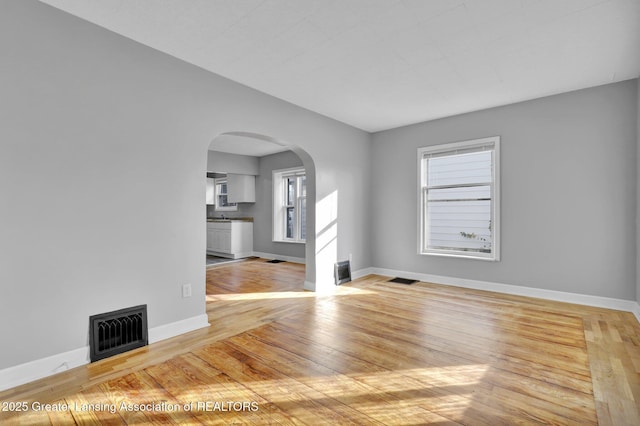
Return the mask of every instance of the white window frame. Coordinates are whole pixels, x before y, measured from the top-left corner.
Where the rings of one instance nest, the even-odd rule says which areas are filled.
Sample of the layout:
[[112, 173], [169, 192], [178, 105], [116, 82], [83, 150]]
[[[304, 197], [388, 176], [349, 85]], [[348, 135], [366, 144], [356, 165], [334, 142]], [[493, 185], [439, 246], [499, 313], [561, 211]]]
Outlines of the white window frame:
[[223, 184], [227, 184], [227, 192], [228, 190], [228, 183], [227, 178], [216, 178], [214, 181], [214, 193], [215, 211], [237, 211], [238, 209], [237, 203], [230, 203], [226, 206], [220, 206], [218, 203], [219, 195], [227, 195], [228, 197], [228, 193], [223, 193], [219, 191], [219, 185]]
[[[292, 168], [288, 169], [273, 170], [272, 174], [273, 188], [273, 242], [303, 243], [307, 241], [300, 236], [302, 223], [301, 204], [307, 198], [299, 193], [300, 181], [301, 177], [306, 176], [306, 172], [304, 168]], [[288, 238], [286, 234], [286, 216], [287, 208], [294, 208], [295, 215], [294, 238]], [[287, 197], [286, 193], [287, 188], [285, 183], [287, 179], [292, 177], [296, 177], [295, 196], [295, 204], [291, 205], [286, 205]]]
[[[418, 254], [454, 257], [494, 261], [500, 261], [500, 136], [491, 137], [418, 148], [418, 151], [418, 239]], [[439, 249], [426, 247], [428, 239], [427, 230], [428, 219], [427, 194], [427, 157], [434, 154], [444, 154], [449, 153], [454, 154], [458, 151], [474, 149], [484, 147], [492, 152], [492, 181], [490, 185], [491, 189], [491, 227], [492, 233], [491, 252], [487, 253], [452, 249]]]

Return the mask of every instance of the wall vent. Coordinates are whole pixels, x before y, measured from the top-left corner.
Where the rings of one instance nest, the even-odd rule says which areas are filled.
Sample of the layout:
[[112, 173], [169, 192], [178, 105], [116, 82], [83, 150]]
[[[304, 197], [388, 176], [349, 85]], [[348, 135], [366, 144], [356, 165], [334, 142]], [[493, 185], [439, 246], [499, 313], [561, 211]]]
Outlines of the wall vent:
[[350, 261], [346, 260], [348, 261], [343, 261], [335, 263], [334, 272], [335, 284], [338, 285], [351, 281], [351, 272]]
[[134, 349], [148, 344], [147, 311], [147, 304], [96, 315], [90, 316], [90, 358], [92, 362]]

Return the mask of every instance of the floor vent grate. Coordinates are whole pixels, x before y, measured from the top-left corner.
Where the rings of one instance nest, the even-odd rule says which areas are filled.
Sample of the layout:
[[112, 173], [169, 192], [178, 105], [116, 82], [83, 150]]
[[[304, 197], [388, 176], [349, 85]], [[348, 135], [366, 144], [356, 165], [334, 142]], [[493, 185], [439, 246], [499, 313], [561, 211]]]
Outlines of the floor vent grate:
[[274, 259], [266, 261], [266, 263], [282, 263], [286, 262], [285, 260]]
[[90, 358], [92, 362], [134, 349], [148, 344], [147, 311], [147, 304], [96, 315], [90, 316]]
[[396, 277], [387, 281], [390, 282], [404, 284], [409, 285], [418, 282], [418, 280], [414, 280], [410, 279]]

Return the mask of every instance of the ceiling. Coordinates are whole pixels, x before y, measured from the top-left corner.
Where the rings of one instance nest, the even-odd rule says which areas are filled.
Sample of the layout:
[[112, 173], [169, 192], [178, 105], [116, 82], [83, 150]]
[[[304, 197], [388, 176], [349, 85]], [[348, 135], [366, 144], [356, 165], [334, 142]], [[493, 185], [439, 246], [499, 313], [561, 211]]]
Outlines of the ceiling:
[[640, 0], [41, 0], [47, 3], [151, 47], [253, 88], [364, 130], [372, 132], [481, 109], [638, 77], [640, 73]]

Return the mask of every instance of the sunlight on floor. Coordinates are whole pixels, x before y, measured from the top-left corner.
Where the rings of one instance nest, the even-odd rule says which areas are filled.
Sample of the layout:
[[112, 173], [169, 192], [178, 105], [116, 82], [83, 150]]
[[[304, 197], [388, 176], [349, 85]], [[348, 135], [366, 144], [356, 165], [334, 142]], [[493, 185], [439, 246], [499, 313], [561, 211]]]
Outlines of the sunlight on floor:
[[322, 375], [312, 375], [300, 377], [284, 376], [280, 379], [252, 380], [241, 385], [232, 383], [217, 383], [176, 391], [178, 401], [185, 403], [206, 399], [223, 400], [237, 394], [238, 390], [246, 388], [255, 395], [261, 395], [280, 409], [291, 415], [305, 415], [306, 411], [315, 406], [321, 408], [344, 405], [379, 419], [397, 419], [398, 414], [406, 410], [415, 412], [417, 407], [427, 408], [436, 401], [452, 418], [463, 418], [467, 409], [473, 402], [473, 398], [481, 388], [481, 382], [490, 366], [483, 364], [470, 364], [388, 371]]
[[282, 299], [301, 298], [306, 298], [315, 297], [315, 293], [311, 292], [293, 291], [285, 291], [281, 292], [270, 292], [248, 293], [239, 293], [207, 295], [206, 298], [207, 301], [231, 301], [254, 300]]
[[[219, 301], [234, 301], [257, 300], [282, 299], [307, 298], [322, 297], [322, 296], [310, 291], [281, 291], [279, 292], [267, 292], [245, 293], [215, 294], [209, 294], [205, 297], [208, 302]], [[339, 293], [334, 294], [338, 296], [342, 295], [367, 294], [376, 294], [376, 292], [354, 288], [345, 287], [340, 289]]]
[[[273, 390], [280, 389], [288, 394], [287, 400], [291, 402], [291, 395], [287, 393], [291, 386], [297, 382], [301, 382], [320, 391], [327, 396], [339, 399], [351, 399], [366, 402], [368, 397], [378, 389], [385, 389], [388, 396], [395, 400], [407, 400], [426, 397], [424, 391], [435, 390], [434, 395], [445, 399], [452, 398], [457, 401], [462, 397], [471, 395], [470, 386], [480, 384], [490, 365], [479, 364], [471, 365], [451, 366], [369, 373], [338, 374], [334, 375], [297, 377], [293, 378], [285, 378], [278, 380], [268, 380], [251, 384], [261, 388], [268, 387]], [[439, 395], [438, 389], [445, 387], [449, 389], [456, 387], [460, 388], [460, 392], [456, 392], [452, 395]], [[358, 385], [360, 392], [353, 392], [355, 381]], [[194, 392], [198, 393], [205, 389], [199, 389]]]

